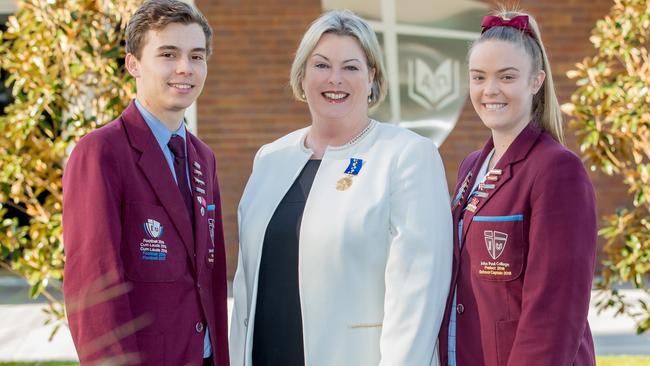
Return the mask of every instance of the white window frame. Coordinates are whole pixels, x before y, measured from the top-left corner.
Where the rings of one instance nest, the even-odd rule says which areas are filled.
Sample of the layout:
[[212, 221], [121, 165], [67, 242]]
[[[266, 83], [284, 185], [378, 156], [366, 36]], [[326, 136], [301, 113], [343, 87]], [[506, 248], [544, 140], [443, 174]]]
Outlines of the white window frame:
[[463, 31], [414, 25], [398, 24], [396, 17], [396, 12], [397, 0], [380, 0], [381, 21], [369, 21], [369, 23], [376, 32], [382, 34], [384, 51], [386, 58], [385, 63], [388, 82], [388, 86], [389, 96], [388, 100], [391, 113], [391, 123], [397, 124], [401, 122], [400, 91], [398, 61], [398, 35], [425, 36], [434, 38], [457, 39], [470, 41], [478, 38], [481, 33], [475, 32]]

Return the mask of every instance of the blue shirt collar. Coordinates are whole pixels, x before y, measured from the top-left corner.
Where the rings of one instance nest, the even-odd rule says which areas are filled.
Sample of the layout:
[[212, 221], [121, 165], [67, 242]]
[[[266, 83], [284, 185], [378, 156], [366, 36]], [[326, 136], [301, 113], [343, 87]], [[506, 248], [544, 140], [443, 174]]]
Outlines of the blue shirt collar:
[[174, 134], [179, 135], [186, 141], [186, 131], [185, 126], [183, 122], [181, 122], [179, 128], [175, 131], [169, 131], [165, 125], [152, 114], [144, 108], [140, 102], [139, 102], [136, 97], [135, 102], [136, 107], [142, 116], [148, 126], [154, 135], [160, 147], [164, 152], [167, 147], [167, 145], [173, 133]]

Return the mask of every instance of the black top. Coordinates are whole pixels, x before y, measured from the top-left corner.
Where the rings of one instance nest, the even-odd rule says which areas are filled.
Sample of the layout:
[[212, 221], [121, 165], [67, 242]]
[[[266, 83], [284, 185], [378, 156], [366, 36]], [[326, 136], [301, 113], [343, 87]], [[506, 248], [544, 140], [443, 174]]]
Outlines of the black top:
[[253, 339], [252, 358], [254, 366], [304, 366], [304, 351], [299, 286], [298, 262], [299, 240], [301, 221], [307, 198], [315, 176], [320, 164], [320, 160], [309, 160], [276, 209], [267, 227], [263, 244], [259, 275]]

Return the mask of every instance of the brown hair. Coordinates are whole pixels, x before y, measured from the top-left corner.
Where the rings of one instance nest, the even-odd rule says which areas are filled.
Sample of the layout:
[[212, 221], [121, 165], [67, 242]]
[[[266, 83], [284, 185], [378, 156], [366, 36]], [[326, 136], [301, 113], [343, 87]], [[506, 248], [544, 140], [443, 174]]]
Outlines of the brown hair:
[[513, 43], [521, 47], [530, 56], [532, 63], [532, 71], [542, 70], [546, 73], [542, 88], [534, 95], [532, 103], [532, 118], [558, 142], [563, 143], [563, 137], [562, 116], [559, 103], [555, 91], [551, 69], [536, 19], [526, 12], [501, 8], [494, 14], [503, 19], [510, 19], [522, 15], [527, 16], [531, 34], [516, 28], [507, 26], [495, 26], [484, 31], [479, 38], [475, 41], [470, 49], [470, 54], [475, 45], [488, 40], [498, 40]]
[[209, 56], [211, 51], [212, 30], [205, 17], [198, 9], [191, 5], [178, 0], [147, 0], [138, 9], [130, 19], [126, 28], [126, 52], [132, 54], [139, 59], [144, 46], [146, 34], [150, 30], [159, 30], [172, 23], [189, 24], [198, 24], [203, 30], [206, 40], [206, 51]]

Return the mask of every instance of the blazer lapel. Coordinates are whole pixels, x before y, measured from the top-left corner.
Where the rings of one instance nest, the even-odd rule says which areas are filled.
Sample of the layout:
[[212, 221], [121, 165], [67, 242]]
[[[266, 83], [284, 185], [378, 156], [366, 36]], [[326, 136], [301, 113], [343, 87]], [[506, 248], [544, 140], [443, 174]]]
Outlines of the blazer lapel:
[[132, 101], [123, 113], [121, 118], [132, 147], [141, 152], [138, 164], [165, 210], [174, 226], [177, 230], [192, 262], [195, 267], [192, 226], [183, 199], [163, 154], [155, 138]]
[[265, 161], [260, 166], [258, 172], [254, 169], [245, 190], [240, 203], [240, 223], [249, 228], [244, 232], [240, 231], [240, 242], [255, 243], [255, 251], [250, 252], [250, 263], [254, 263], [254, 272], [259, 268], [260, 253], [262, 249], [265, 234], [269, 223], [279, 204], [290, 188], [309, 159], [312, 153], [301, 146], [307, 131], [306, 129], [301, 132], [301, 136], [297, 136], [295, 140], [276, 150], [266, 151], [257, 158]]
[[[475, 207], [474, 211], [466, 210], [463, 217], [463, 225], [462, 240], [464, 240], [469, 228], [473, 221], [474, 216], [478, 214], [482, 209], [512, 177], [512, 165], [524, 159], [540, 135], [541, 131], [534, 122], [530, 122], [522, 131], [508, 148], [502, 158], [498, 161], [493, 170], [489, 170], [487, 176], [493, 178], [488, 178], [485, 182], [477, 187], [477, 190], [488, 195], [485, 197], [474, 197], [473, 202]], [[473, 171], [476, 179], [484, 179], [476, 176], [485, 159], [494, 146], [492, 138], [490, 139], [484, 148], [480, 159], [475, 163]]]
[[[493, 148], [494, 147], [492, 138], [490, 138], [482, 150], [478, 158], [474, 162], [468, 174], [469, 178], [465, 178], [468, 182], [467, 187], [461, 196], [460, 204], [455, 207], [453, 213], [454, 217], [458, 217], [458, 221], [454, 222], [460, 222], [460, 218], [463, 218], [462, 232], [457, 233], [458, 239], [460, 243], [464, 243], [465, 234], [469, 226], [468, 215], [471, 211], [466, 209], [468, 203], [469, 197], [476, 180], [481, 167], [483, 163]], [[465, 245], [459, 246], [458, 251], [460, 252]], [[458, 231], [458, 228], [454, 229]]]
[[[464, 177], [463, 180], [456, 190], [454, 198], [452, 202], [452, 215], [454, 223], [460, 223], [461, 216], [463, 215], [463, 210], [467, 202], [467, 199], [473, 183], [472, 177], [473, 175], [473, 165], [468, 171]], [[459, 226], [457, 225], [453, 228], [454, 232], [454, 246], [453, 250], [454, 258], [457, 262], [459, 260], [460, 252], [460, 245], [462, 234], [459, 230]]]
[[[208, 232], [207, 212], [207, 203], [212, 200], [211, 190], [209, 190], [206, 176], [207, 162], [200, 158], [194, 146], [192, 135], [187, 130], [186, 135], [188, 159], [188, 164], [190, 180], [190, 187], [192, 191], [194, 215], [194, 234], [196, 243], [206, 243]], [[196, 245], [196, 252], [197, 258], [206, 258], [208, 246], [202, 245]], [[210, 245], [215, 246], [211, 240]]]

